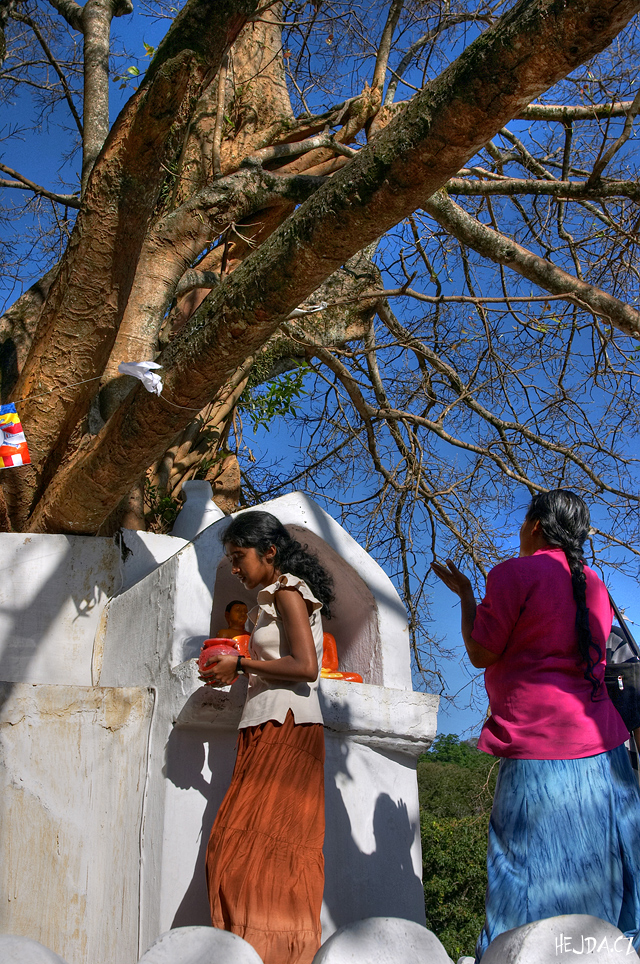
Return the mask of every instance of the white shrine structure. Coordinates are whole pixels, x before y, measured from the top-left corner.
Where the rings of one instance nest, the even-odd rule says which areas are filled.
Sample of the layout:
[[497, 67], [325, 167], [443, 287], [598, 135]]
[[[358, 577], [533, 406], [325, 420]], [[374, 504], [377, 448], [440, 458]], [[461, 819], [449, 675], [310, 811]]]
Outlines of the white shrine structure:
[[[232, 576], [219, 536], [227, 521], [223, 517], [191, 539], [127, 531], [118, 538], [1, 534], [2, 560], [0, 602], [0, 933], [33, 938], [71, 964], [135, 964], [157, 936], [177, 926], [209, 924], [203, 856], [214, 816], [230, 780], [246, 680], [220, 691], [199, 683], [195, 658], [208, 633], [212, 605], [215, 625], [223, 626], [225, 604], [236, 598], [253, 605], [256, 597]], [[276, 515], [300, 541], [309, 545], [335, 577], [335, 617], [324, 627], [336, 637], [341, 669], [361, 673], [363, 684], [323, 678], [319, 687], [326, 730], [326, 881], [323, 910], [323, 940], [346, 923], [380, 915], [424, 923], [416, 760], [435, 736], [438, 698], [412, 690], [408, 628], [402, 602], [386, 574], [332, 518], [305, 495], [296, 492], [260, 506]]]

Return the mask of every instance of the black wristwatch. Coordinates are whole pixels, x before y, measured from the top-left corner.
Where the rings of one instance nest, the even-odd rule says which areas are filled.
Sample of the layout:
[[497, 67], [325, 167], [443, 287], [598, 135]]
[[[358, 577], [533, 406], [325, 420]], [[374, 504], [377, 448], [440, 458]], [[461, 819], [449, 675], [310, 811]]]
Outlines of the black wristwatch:
[[236, 673], [239, 675], [247, 675], [242, 665], [242, 655], [237, 656], [236, 669]]

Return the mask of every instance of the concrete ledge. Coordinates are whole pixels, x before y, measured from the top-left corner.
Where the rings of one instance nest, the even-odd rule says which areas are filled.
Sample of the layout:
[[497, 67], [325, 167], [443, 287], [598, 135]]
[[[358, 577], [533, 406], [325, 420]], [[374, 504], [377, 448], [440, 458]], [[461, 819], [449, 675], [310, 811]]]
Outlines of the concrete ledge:
[[[435, 737], [439, 699], [436, 695], [337, 680], [321, 679], [319, 693], [325, 726], [328, 730], [375, 748], [417, 756], [428, 749]], [[202, 685], [198, 677], [197, 661], [189, 660], [171, 670], [174, 689], [175, 722], [179, 725], [197, 725], [210, 726], [220, 729], [233, 729], [237, 727], [245, 700], [246, 682], [241, 679], [232, 686], [219, 689]]]

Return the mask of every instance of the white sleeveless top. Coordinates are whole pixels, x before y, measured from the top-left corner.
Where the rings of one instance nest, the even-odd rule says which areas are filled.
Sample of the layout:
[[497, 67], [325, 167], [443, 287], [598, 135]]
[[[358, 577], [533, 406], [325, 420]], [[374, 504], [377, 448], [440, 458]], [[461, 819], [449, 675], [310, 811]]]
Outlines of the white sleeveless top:
[[[262, 660], [276, 659], [290, 655], [290, 648], [282, 620], [275, 605], [275, 592], [284, 587], [295, 588], [311, 606], [310, 626], [318, 660], [318, 676], [322, 665], [323, 645], [323, 630], [320, 612], [322, 606], [302, 579], [289, 573], [284, 573], [272, 584], [260, 590], [257, 596], [257, 605], [249, 614], [248, 618], [254, 625], [249, 646], [251, 658]], [[272, 720], [283, 723], [290, 708], [296, 723], [323, 723], [318, 696], [318, 679], [312, 682], [301, 681], [268, 680], [253, 673], [248, 673], [249, 684], [246, 701], [239, 728], [257, 725]]]

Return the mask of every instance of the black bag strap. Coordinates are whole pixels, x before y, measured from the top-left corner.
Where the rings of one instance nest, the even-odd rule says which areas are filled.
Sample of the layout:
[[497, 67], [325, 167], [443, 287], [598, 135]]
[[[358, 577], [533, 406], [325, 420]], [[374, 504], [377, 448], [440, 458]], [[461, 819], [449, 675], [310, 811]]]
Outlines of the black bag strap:
[[618, 623], [627, 643], [638, 658], [640, 658], [640, 650], [636, 642], [610, 593], [609, 594], [609, 599], [613, 610], [616, 616]]

